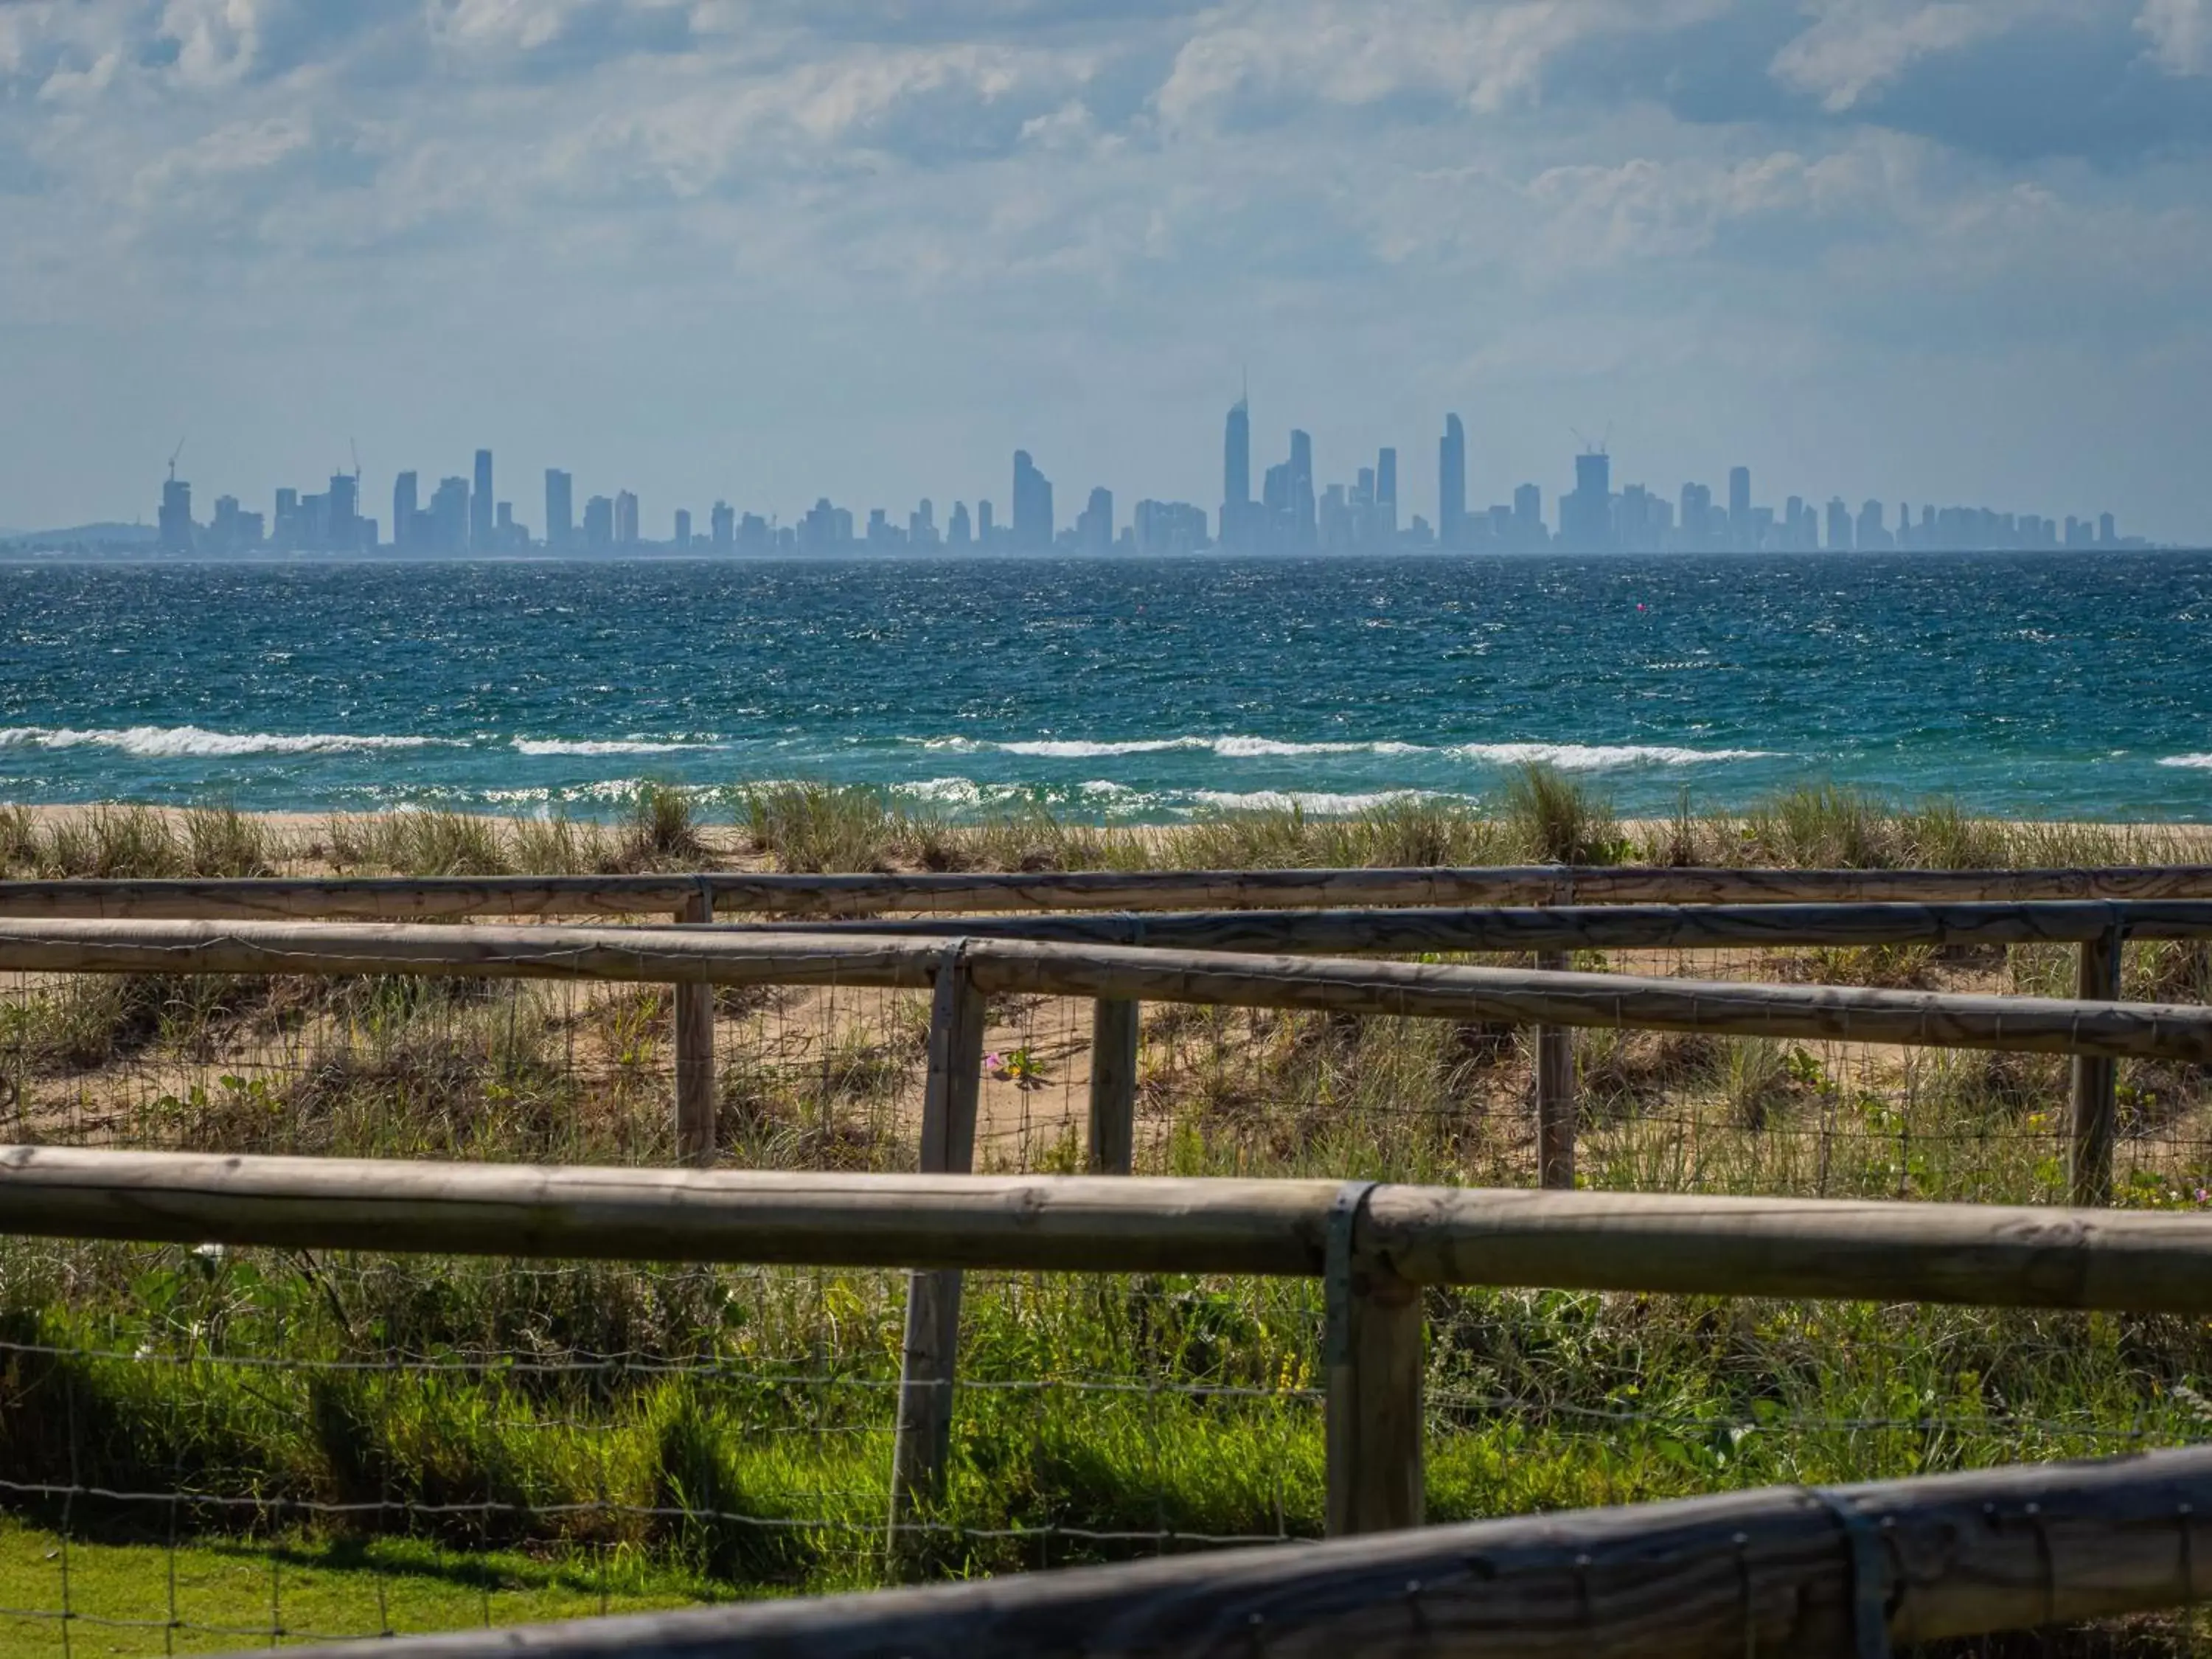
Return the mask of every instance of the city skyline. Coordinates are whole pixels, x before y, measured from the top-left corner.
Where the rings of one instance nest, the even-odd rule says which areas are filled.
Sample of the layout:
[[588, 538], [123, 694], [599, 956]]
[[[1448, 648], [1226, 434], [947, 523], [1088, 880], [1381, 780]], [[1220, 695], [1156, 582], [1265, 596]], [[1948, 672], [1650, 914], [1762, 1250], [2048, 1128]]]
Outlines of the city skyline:
[[1024, 447], [1060, 485], [1065, 520], [1090, 490], [1216, 504], [1218, 416], [1251, 365], [1257, 489], [1291, 424], [1309, 432], [1322, 470], [1395, 442], [1402, 500], [1433, 501], [1441, 413], [1462, 413], [1477, 506], [1528, 478], [1556, 495], [1571, 431], [1613, 431], [1624, 470], [1667, 494], [1739, 463], [1783, 488], [2086, 511], [2100, 497], [2160, 541], [2212, 540], [2202, 405], [2212, 361], [2203, 301], [2212, 270], [2212, 36], [2205, 0], [1678, 0], [1652, 7], [1552, 0], [1170, 0], [1133, 10], [1050, 0], [947, 7], [742, 8], [410, 0], [91, 0], [0, 9], [0, 160], [10, 228], [0, 257], [0, 524], [38, 529], [138, 514], [180, 433], [203, 495], [228, 490], [268, 516], [271, 480], [319, 493], [357, 438], [379, 518], [397, 469], [462, 477], [489, 441], [513, 477], [573, 462], [585, 496], [628, 487], [665, 537], [669, 502], [745, 501], [790, 520], [821, 495], [858, 504], [1006, 496], [1005, 457]]
[[496, 488], [494, 450], [477, 447], [469, 472], [444, 476], [426, 497], [418, 470], [395, 474], [387, 521], [364, 508], [358, 459], [318, 495], [279, 486], [267, 516], [225, 493], [203, 525], [173, 459], [155, 521], [155, 546], [163, 554], [228, 556], [263, 553], [378, 553], [444, 556], [665, 550], [751, 554], [922, 550], [1308, 554], [1397, 551], [1774, 552], [2148, 548], [2157, 543], [2121, 532], [2119, 514], [2105, 506], [2064, 514], [1899, 498], [1791, 492], [1778, 504], [1758, 501], [1749, 466], [1730, 465], [1721, 501], [1706, 482], [1686, 479], [1673, 492], [1624, 477], [1616, 489], [1608, 444], [1584, 442], [1571, 458], [1573, 486], [1550, 495], [1538, 481], [1521, 480], [1483, 502], [1480, 466], [1471, 486], [1466, 423], [1455, 410], [1443, 414], [1430, 510], [1400, 496], [1399, 447], [1382, 444], [1333, 482], [1318, 471], [1311, 433], [1291, 427], [1283, 461], [1264, 466], [1258, 491], [1253, 490], [1252, 413], [1246, 392], [1223, 417], [1219, 501], [1213, 506], [1145, 495], [1117, 514], [1114, 490], [1094, 483], [1072, 515], [1055, 507], [1054, 483], [1026, 448], [1013, 451], [1004, 518], [994, 496], [953, 497], [940, 526], [936, 497], [923, 496], [910, 508], [839, 505], [825, 495], [791, 519], [717, 497], [700, 517], [690, 503], [647, 509], [633, 489], [588, 495], [578, 515], [573, 469], [544, 468], [538, 528]]

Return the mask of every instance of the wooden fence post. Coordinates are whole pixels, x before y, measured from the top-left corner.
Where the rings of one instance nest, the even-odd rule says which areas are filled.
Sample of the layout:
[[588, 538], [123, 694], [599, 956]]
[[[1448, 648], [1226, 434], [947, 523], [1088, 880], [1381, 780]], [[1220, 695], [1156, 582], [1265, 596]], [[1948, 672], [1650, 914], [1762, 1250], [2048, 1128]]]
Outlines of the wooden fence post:
[[[1577, 1125], [1573, 1038], [1571, 1028], [1540, 1025], [1534, 1028], [1534, 1068], [1540, 1186], [1547, 1188], [1572, 1188], [1575, 1180]], [[1565, 953], [1547, 952], [1537, 955], [1534, 966], [1544, 971], [1565, 971], [1571, 959]]]
[[1326, 1531], [1332, 1537], [1419, 1527], [1424, 1519], [1424, 1329], [1419, 1291], [1362, 1250], [1359, 1235], [1372, 1182], [1351, 1182], [1340, 1191], [1330, 1212], [1324, 1273], [1326, 1307], [1324, 1341], [1326, 1492]]
[[[895, 1576], [914, 1576], [927, 1559], [908, 1527], [918, 1512], [940, 1499], [951, 1449], [951, 1409], [963, 1277], [957, 1269], [910, 1272], [894, 1444], [888, 1555]], [[954, 944], [940, 957], [934, 980], [920, 1153], [921, 1172], [967, 1174], [972, 1170], [986, 1006], [963, 959], [963, 944]]]
[[[2077, 1054], [2073, 1057], [2069, 1158], [2069, 1202], [2076, 1206], [2102, 1206], [2111, 1201], [2113, 1153], [2117, 1130], [2117, 1061], [2110, 1057]], [[2116, 927], [2098, 939], [2084, 941], [2079, 948], [2076, 998], [2082, 1000], [2118, 1001], [2121, 995], [2122, 932]]]
[[[714, 1046], [714, 987], [702, 983], [682, 983], [673, 987], [675, 1090], [674, 1121], [678, 1160], [686, 1165], [711, 1166], [716, 1159], [717, 1085]], [[674, 916], [678, 925], [711, 922], [714, 915], [711, 895], [702, 882], [701, 889]]]
[[1140, 1004], [1132, 1000], [1101, 999], [1094, 1003], [1094, 1028], [1090, 1082], [1088, 1166], [1094, 1173], [1127, 1174], [1133, 1171], [1135, 1109], [1140, 1032]]

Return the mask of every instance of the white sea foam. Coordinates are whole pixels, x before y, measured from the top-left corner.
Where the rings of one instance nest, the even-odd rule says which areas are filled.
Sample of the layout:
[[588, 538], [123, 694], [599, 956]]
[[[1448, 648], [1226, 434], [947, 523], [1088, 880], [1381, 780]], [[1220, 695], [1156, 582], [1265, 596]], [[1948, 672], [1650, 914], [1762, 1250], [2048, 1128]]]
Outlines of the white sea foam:
[[1184, 798], [1194, 805], [1220, 811], [1285, 811], [1292, 808], [1322, 817], [1348, 816], [1402, 801], [1436, 798], [1425, 792], [1400, 790], [1366, 793], [1285, 791], [1227, 792], [1194, 789]]
[[1683, 766], [1777, 757], [1778, 751], [1743, 749], [1701, 750], [1672, 745], [1638, 744], [1593, 744], [1522, 742], [1463, 744], [1449, 751], [1456, 757], [1498, 765], [1547, 764], [1569, 772], [1631, 766]]
[[1182, 735], [1171, 738], [1118, 740], [1043, 739], [988, 742], [964, 738], [944, 738], [921, 740], [923, 747], [970, 752], [986, 749], [1001, 753], [1037, 758], [1097, 758], [1179, 751], [1212, 753], [1222, 758], [1255, 758], [1359, 754], [1401, 755], [1427, 752], [1421, 744], [1388, 740], [1292, 742], [1247, 735]]
[[522, 755], [537, 757], [550, 756], [599, 757], [676, 752], [704, 745], [678, 741], [638, 738], [593, 740], [542, 739], [515, 738], [510, 745]]
[[2204, 769], [2212, 769], [2212, 753], [2193, 753], [2160, 758], [2156, 764], [2165, 767]]
[[169, 727], [143, 726], [126, 728], [87, 729], [27, 726], [0, 728], [0, 746], [28, 746], [55, 750], [99, 745], [145, 758], [239, 757], [265, 754], [319, 754], [419, 749], [454, 744], [456, 740], [425, 737], [313, 733], [298, 734], [219, 732], [192, 726]]

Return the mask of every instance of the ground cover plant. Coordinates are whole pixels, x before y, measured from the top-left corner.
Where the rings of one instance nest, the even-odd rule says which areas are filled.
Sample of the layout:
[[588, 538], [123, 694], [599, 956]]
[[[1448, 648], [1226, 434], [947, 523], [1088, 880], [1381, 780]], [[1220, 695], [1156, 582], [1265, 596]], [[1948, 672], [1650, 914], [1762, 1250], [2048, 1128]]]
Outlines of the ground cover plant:
[[[898, 1275], [487, 1261], [14, 1241], [0, 1245], [0, 1607], [84, 1616], [75, 1638], [129, 1652], [477, 1620], [572, 1612], [882, 1583], [902, 1281]], [[1586, 1294], [1455, 1291], [1429, 1295], [1429, 1511], [1437, 1520], [1687, 1494], [1737, 1485], [1863, 1479], [2193, 1440], [2212, 1430], [2212, 1332], [2193, 1321]], [[12, 1139], [351, 1155], [667, 1164], [672, 1065], [664, 991], [395, 978], [333, 981], [73, 977], [15, 983], [0, 1001], [0, 1098]], [[994, 1571], [1319, 1532], [1322, 1504], [1317, 1286], [1170, 1276], [975, 1275], [964, 1307], [955, 1468], [921, 1551], [935, 1572]], [[1599, 1187], [2050, 1202], [2061, 1194], [2064, 1064], [2051, 1059], [1591, 1031], [1578, 1038], [1582, 1180]], [[1526, 1037], [1480, 1024], [1161, 1006], [1146, 1010], [1139, 1168], [1524, 1185], [1534, 1178]], [[1555, 775], [1531, 773], [1486, 812], [1411, 800], [1348, 821], [1263, 812], [1159, 832], [1132, 860], [1204, 866], [1592, 861], [2034, 864], [2170, 856], [2171, 845], [2139, 833], [1997, 826], [1814, 791], [1734, 816], [1630, 825]], [[763, 791], [719, 822], [684, 796], [605, 825], [473, 820], [325, 827], [320, 856], [357, 868], [644, 867], [763, 859], [796, 867], [1045, 867], [1119, 860], [1133, 841], [1029, 815], [979, 829], [912, 820], [865, 791]], [[720, 993], [716, 1030], [723, 1156], [744, 1167], [910, 1169], [927, 1022], [923, 998], [846, 990]], [[987, 1083], [978, 1163], [1000, 1170], [1080, 1168], [1088, 1009], [1054, 999], [1004, 999], [991, 1009], [990, 1050], [1024, 1060]], [[1981, 989], [2069, 990], [2069, 951], [1637, 953], [1577, 960], [1584, 968]], [[2124, 1066], [2120, 1202], [2191, 1209], [2212, 1201], [2212, 1087], [2188, 1068]], [[0, 848], [17, 869], [182, 858], [191, 836], [173, 814], [82, 824], [0, 817]], [[2144, 944], [2128, 953], [2130, 996], [2202, 1001], [2212, 979], [2202, 947]], [[69, 1621], [0, 1616], [0, 1644], [57, 1649]], [[2056, 1651], [2170, 1650], [2173, 1630], [2146, 1625]], [[262, 841], [259, 867], [299, 867], [310, 848]]]

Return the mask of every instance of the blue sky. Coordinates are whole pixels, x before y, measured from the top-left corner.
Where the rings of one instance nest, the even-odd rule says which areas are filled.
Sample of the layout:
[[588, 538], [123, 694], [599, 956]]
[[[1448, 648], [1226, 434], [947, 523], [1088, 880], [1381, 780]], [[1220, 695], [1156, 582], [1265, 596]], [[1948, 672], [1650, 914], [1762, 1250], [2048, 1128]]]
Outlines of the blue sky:
[[1397, 443], [1410, 507], [1428, 507], [1443, 411], [1467, 420], [1471, 494], [1486, 504], [1524, 478], [1565, 488], [1575, 433], [1609, 436], [1617, 477], [1666, 491], [1748, 463], [1759, 495], [1972, 501], [2056, 514], [2112, 507], [2148, 534], [2212, 542], [2212, 0], [1276, 0], [1207, 5], [1109, 0], [0, 0], [0, 524], [151, 514], [162, 464], [180, 434], [199, 501], [319, 481], [358, 441], [375, 510], [398, 468], [456, 473], [488, 442], [525, 520], [539, 520], [544, 466], [573, 466], [580, 494], [639, 490], [648, 534], [717, 497], [788, 517], [823, 492], [859, 507], [1007, 495], [1007, 453], [1029, 447], [1072, 514], [1087, 488], [1216, 501], [1221, 413], [1249, 368], [1256, 452], [1272, 460], [1304, 424], [1326, 479]]

